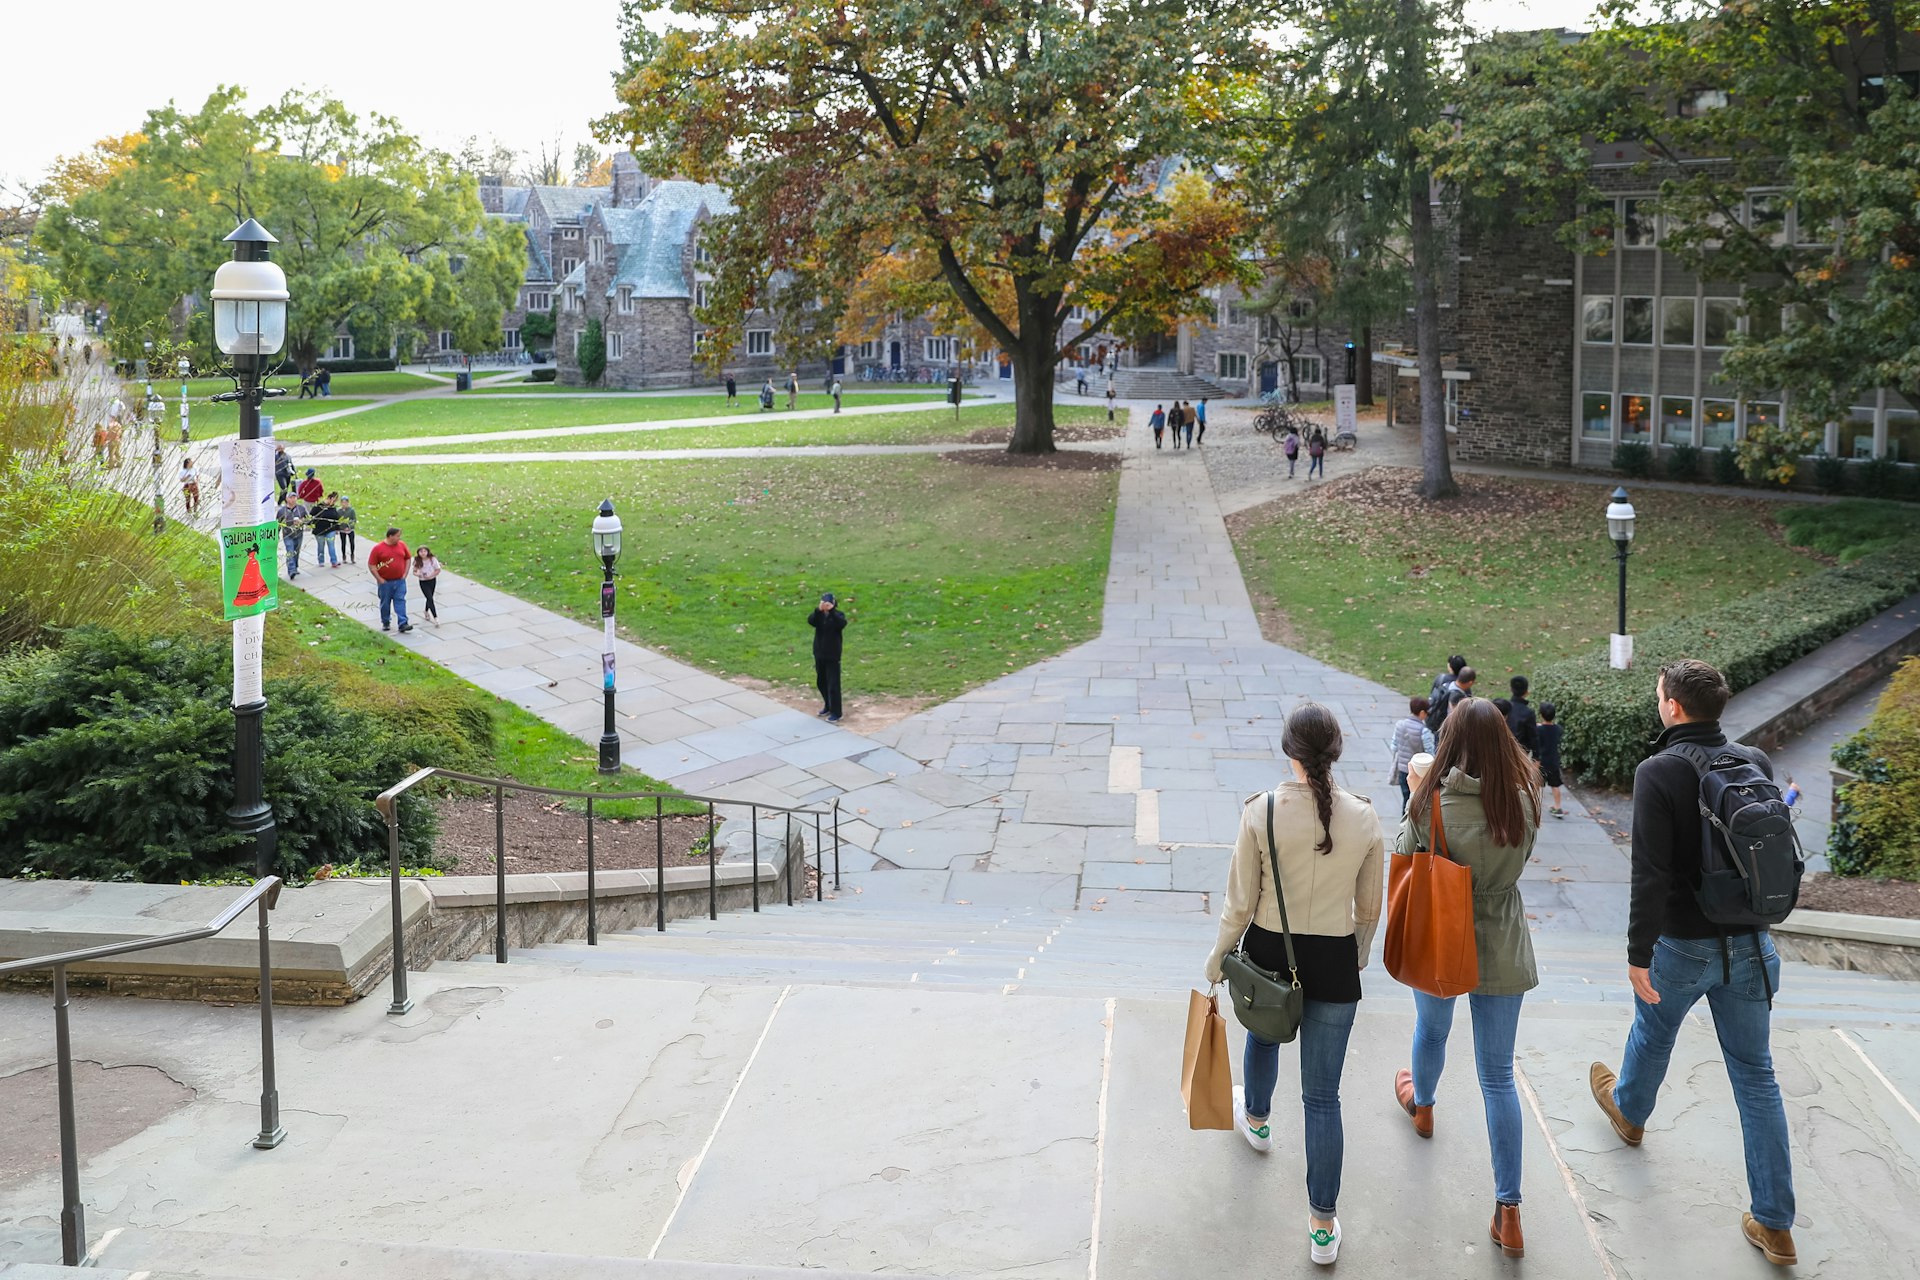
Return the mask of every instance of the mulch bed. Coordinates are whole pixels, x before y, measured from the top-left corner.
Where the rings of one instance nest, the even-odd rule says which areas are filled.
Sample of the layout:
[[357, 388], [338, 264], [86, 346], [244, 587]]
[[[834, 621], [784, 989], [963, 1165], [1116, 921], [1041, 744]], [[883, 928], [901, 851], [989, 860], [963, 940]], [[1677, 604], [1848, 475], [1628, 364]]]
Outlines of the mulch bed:
[[1836, 876], [1821, 874], [1805, 877], [1796, 908], [1801, 909], [1912, 919], [1920, 918], [1920, 882]]
[[1001, 451], [984, 449], [943, 453], [937, 456], [946, 461], [970, 465], [1036, 470], [1105, 472], [1119, 469], [1122, 460], [1118, 453], [1083, 451], [1065, 451], [1041, 455], [1013, 454]]
[[[504, 825], [507, 873], [546, 873], [586, 870], [586, 821], [583, 813], [570, 812], [540, 797], [508, 795]], [[449, 875], [490, 875], [494, 874], [495, 830], [494, 804], [489, 797], [453, 796], [439, 801], [440, 831], [436, 849], [442, 857], [454, 860]], [[595, 867], [600, 870], [652, 868], [656, 862], [654, 819], [616, 820], [595, 817]], [[690, 855], [691, 848], [707, 834], [706, 817], [698, 816], [665, 817], [663, 825], [665, 861], [667, 866], [706, 865], [707, 857]]]
[[[1059, 442], [1081, 443], [1115, 439], [1124, 435], [1124, 429], [1116, 425], [1057, 425], [1054, 429], [1054, 439]], [[975, 430], [964, 437], [966, 444], [1007, 444], [1011, 441], [1013, 427], [993, 427]]]

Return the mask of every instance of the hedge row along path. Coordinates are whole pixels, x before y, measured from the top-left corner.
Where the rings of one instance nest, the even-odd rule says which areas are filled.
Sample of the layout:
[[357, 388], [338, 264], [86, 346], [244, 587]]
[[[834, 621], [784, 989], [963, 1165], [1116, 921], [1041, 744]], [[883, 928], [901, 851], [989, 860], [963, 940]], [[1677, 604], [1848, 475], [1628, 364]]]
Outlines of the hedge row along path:
[[[1203, 911], [1222, 888], [1241, 797], [1273, 784], [1288, 768], [1277, 747], [1285, 711], [1304, 697], [1332, 706], [1348, 732], [1340, 783], [1373, 798], [1388, 826], [1398, 824], [1398, 798], [1388, 779], [1388, 728], [1405, 710], [1403, 695], [1263, 639], [1203, 459], [1194, 452], [1155, 451], [1143, 426], [1145, 406], [1130, 406], [1137, 427], [1117, 443], [1123, 464], [1100, 638], [869, 734], [853, 733], [640, 646], [620, 641], [617, 707], [626, 763], [684, 789], [788, 803], [842, 797], [849, 883], [863, 891], [941, 901]], [[601, 733], [596, 630], [447, 572], [442, 626], [417, 629], [400, 642], [590, 742]], [[1540, 930], [1624, 931], [1628, 862], [1602, 828], [1570, 803], [1570, 817], [1546, 825], [1527, 882], [1528, 903]], [[363, 573], [306, 573], [299, 584], [370, 627], [377, 615], [372, 585]], [[486, 455], [441, 455], [437, 461], [491, 461]], [[541, 454], [554, 463], [604, 455]], [[675, 451], [671, 456], [733, 456], [719, 451]], [[845, 452], [898, 452], [902, 447], [850, 447]], [[376, 459], [334, 455], [328, 465]], [[1215, 432], [1249, 431], [1222, 420]]]

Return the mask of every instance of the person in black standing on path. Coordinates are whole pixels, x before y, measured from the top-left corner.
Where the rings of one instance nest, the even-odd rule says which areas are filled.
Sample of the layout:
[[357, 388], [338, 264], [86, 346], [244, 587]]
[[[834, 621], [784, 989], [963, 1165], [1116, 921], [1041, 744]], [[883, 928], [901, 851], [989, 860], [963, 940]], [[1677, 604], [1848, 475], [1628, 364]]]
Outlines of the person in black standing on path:
[[846, 615], [838, 609], [835, 593], [828, 592], [823, 594], [815, 610], [808, 615], [808, 625], [814, 629], [813, 652], [816, 669], [816, 684], [823, 699], [823, 707], [817, 715], [824, 717], [832, 724], [842, 719], [841, 664], [843, 633], [848, 623]]

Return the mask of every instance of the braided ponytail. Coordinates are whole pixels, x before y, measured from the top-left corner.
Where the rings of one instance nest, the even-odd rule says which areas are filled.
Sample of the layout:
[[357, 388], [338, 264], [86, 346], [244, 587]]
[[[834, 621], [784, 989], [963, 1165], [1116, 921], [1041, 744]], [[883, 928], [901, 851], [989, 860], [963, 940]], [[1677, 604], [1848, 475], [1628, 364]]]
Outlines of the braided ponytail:
[[1332, 852], [1331, 824], [1333, 805], [1332, 764], [1339, 759], [1343, 744], [1342, 734], [1333, 713], [1319, 703], [1306, 702], [1287, 716], [1280, 743], [1282, 753], [1302, 765], [1313, 795], [1322, 833], [1315, 850], [1323, 855]]

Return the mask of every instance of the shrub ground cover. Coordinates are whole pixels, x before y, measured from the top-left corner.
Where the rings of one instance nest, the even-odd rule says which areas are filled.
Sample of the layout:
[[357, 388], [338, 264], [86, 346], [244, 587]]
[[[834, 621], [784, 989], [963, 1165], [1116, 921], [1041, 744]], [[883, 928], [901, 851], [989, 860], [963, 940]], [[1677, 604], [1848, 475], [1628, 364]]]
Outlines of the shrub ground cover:
[[513, 464], [477, 468], [368, 467], [353, 485], [365, 527], [397, 523], [433, 546], [449, 568], [589, 623], [597, 621], [598, 564], [588, 551], [587, 528], [599, 499], [611, 495], [626, 529], [620, 572], [619, 621], [631, 638], [722, 674], [751, 676], [789, 687], [810, 684], [812, 671], [806, 613], [824, 589], [836, 591], [852, 619], [845, 658], [848, 695], [948, 696], [1098, 635], [1118, 473], [972, 466], [933, 455], [822, 459]]
[[[743, 394], [740, 406], [730, 410], [713, 396], [608, 397], [599, 399], [576, 398], [438, 397], [385, 406], [295, 432], [288, 438], [313, 443], [352, 440], [405, 439], [409, 437], [486, 433], [533, 428], [595, 425], [734, 415], [748, 421], [763, 412]], [[938, 404], [937, 395], [903, 392], [866, 398], [861, 403]], [[831, 398], [818, 393], [802, 394], [797, 405], [802, 409], [831, 408]], [[784, 396], [776, 404], [776, 412], [784, 409]]]
[[[1463, 498], [1430, 505], [1412, 497], [1413, 472], [1379, 468], [1229, 519], [1244, 573], [1272, 633], [1321, 659], [1411, 693], [1422, 693], [1449, 653], [1465, 653], [1482, 675], [1482, 687], [1504, 696], [1507, 678], [1604, 644], [1616, 621], [1617, 572], [1612, 544], [1605, 538], [1606, 491], [1593, 486], [1463, 475]], [[1647, 489], [1632, 496], [1640, 519], [1629, 570], [1629, 629], [1636, 633], [1768, 586], [1820, 571], [1815, 557], [1783, 546], [1774, 523], [1778, 504]], [[1535, 701], [1557, 696], [1535, 678]]]
[[[756, 421], [750, 418], [718, 427], [693, 427], [504, 440], [482, 445], [487, 452], [542, 453], [614, 449], [643, 449], [647, 450], [764, 447], [800, 447], [851, 444], [911, 444], [966, 440], [977, 432], [1013, 426], [1014, 408], [1011, 403], [963, 405], [956, 417], [952, 409], [775, 421]], [[1061, 406], [1054, 411], [1057, 427], [1105, 426], [1105, 409]], [[444, 453], [458, 446], [442, 445], [390, 450], [398, 455]]]

